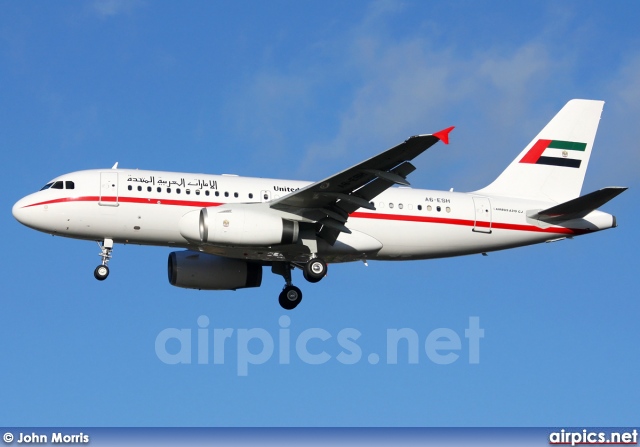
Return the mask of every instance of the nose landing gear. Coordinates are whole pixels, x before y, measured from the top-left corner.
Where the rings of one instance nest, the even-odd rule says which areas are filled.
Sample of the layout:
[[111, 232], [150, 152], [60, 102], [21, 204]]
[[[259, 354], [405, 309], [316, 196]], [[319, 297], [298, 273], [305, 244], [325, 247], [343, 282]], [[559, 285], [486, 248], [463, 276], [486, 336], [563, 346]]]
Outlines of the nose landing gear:
[[113, 239], [104, 239], [102, 244], [98, 243], [102, 252], [98, 255], [102, 258], [102, 263], [95, 268], [94, 272], [94, 276], [97, 280], [102, 281], [108, 277], [109, 273], [108, 263], [112, 256], [113, 244]]

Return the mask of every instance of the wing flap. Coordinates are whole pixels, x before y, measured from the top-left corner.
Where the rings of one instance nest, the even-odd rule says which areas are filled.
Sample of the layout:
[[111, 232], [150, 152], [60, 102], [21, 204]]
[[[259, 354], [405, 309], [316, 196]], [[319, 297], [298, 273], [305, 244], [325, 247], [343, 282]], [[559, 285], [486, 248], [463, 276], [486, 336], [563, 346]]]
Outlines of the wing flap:
[[405, 186], [410, 186], [410, 183], [406, 179], [406, 178], [401, 176], [397, 174], [392, 171], [385, 171], [375, 170], [366, 170], [364, 171], [372, 174], [377, 177], [388, 181], [392, 183], [399, 184]]

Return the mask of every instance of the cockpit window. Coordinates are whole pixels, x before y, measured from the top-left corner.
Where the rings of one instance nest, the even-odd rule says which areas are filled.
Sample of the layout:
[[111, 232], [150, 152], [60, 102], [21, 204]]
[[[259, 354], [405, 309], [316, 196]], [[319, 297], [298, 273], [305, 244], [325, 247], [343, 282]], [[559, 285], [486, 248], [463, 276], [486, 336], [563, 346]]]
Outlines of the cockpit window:
[[50, 182], [48, 183], [40, 189], [40, 191], [45, 190], [50, 188], [55, 189], [74, 189], [76, 184], [72, 181], [56, 181], [54, 182]]

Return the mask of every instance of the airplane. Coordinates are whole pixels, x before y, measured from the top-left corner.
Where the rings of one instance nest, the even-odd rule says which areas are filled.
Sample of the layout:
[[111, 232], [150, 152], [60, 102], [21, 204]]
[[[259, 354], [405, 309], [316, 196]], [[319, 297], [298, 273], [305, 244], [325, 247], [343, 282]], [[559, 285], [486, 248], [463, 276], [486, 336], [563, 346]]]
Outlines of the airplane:
[[318, 182], [140, 170], [112, 168], [77, 171], [54, 178], [40, 190], [17, 201], [12, 210], [14, 217], [27, 227], [54, 235], [98, 242], [101, 260], [93, 275], [102, 282], [109, 274], [109, 264], [115, 243], [179, 247], [168, 256], [168, 275], [171, 286], [205, 290], [232, 290], [261, 286], [263, 267], [284, 278], [285, 284], [278, 301], [284, 309], [293, 310], [302, 300], [302, 291], [292, 283], [292, 271], [299, 268], [307, 282], [316, 283], [326, 276], [328, 264], [376, 260], [395, 261], [418, 260], [476, 254], [565, 239], [618, 226], [615, 216], [596, 210], [628, 188], [608, 187], [580, 196], [604, 101], [575, 99], [568, 102], [490, 185], [472, 192], [437, 191], [411, 188], [407, 176], [417, 168], [410, 161], [440, 141], [448, 145], [451, 127], [432, 134], [416, 135], [388, 150]]

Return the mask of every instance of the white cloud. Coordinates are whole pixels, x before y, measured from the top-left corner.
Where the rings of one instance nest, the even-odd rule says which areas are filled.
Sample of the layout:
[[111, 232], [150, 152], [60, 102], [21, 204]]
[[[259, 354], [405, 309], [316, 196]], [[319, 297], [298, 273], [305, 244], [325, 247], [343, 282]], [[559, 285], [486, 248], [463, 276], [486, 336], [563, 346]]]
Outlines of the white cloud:
[[[557, 45], [557, 23], [525, 40], [462, 51], [454, 42], [443, 44], [437, 25], [427, 21], [418, 29], [400, 34], [387, 32], [390, 23], [405, 12], [400, 2], [380, 1], [372, 4], [362, 19], [350, 28], [324, 42], [315, 42], [313, 46], [324, 49], [311, 64], [308, 58], [292, 56], [284, 68], [257, 74], [238, 103], [236, 117], [250, 105], [255, 109], [241, 116], [246, 126], [255, 125], [254, 132], [267, 131], [280, 146], [287, 146], [287, 135], [309, 124], [298, 118], [310, 108], [318, 107], [325, 93], [341, 89], [341, 101], [333, 105], [334, 124], [296, 146], [296, 158], [287, 160], [289, 166], [298, 159], [297, 178], [315, 179], [373, 155], [415, 134], [432, 132], [451, 125], [461, 125], [453, 135], [455, 150], [436, 150], [429, 154], [429, 166], [446, 162], [448, 181], [460, 189], [477, 189], [489, 183], [520, 151], [569, 99], [581, 92], [576, 69], [580, 50], [576, 45]], [[617, 84], [624, 83], [626, 90], [618, 90], [632, 116], [637, 116], [640, 100], [640, 60], [628, 63], [618, 76]], [[416, 182], [429, 188], [433, 183]], [[413, 179], [424, 174], [415, 172]], [[429, 181], [435, 180], [431, 171]]]
[[133, 10], [143, 3], [139, 0], [94, 0], [91, 6], [94, 13], [103, 18], [108, 18], [123, 14], [131, 14]]
[[[359, 149], [363, 151], [361, 159], [415, 134], [434, 132], [453, 123], [465, 122], [488, 135], [520, 124], [531, 110], [530, 104], [546, 81], [552, 61], [544, 45], [532, 42], [510, 51], [480, 52], [466, 56], [458, 56], [453, 49], [433, 49], [426, 38], [417, 37], [403, 41], [393, 41], [377, 37], [365, 30], [362, 34], [355, 36], [350, 47], [343, 56], [352, 67], [357, 67], [355, 74], [360, 80], [349, 104], [340, 114], [340, 123], [337, 133], [328, 141], [311, 145], [308, 149], [300, 169], [305, 175], [321, 162], [340, 158], [351, 151]], [[481, 182], [490, 180], [480, 175], [477, 181]], [[478, 134], [466, 128], [466, 135]]]
[[626, 186], [639, 183], [640, 151], [640, 128], [638, 124], [640, 117], [640, 53], [627, 55], [619, 67], [613, 71], [604, 88], [606, 102], [596, 144], [600, 150], [597, 161], [601, 164], [600, 169], [590, 165], [590, 170], [596, 170], [597, 176], [608, 184]]

